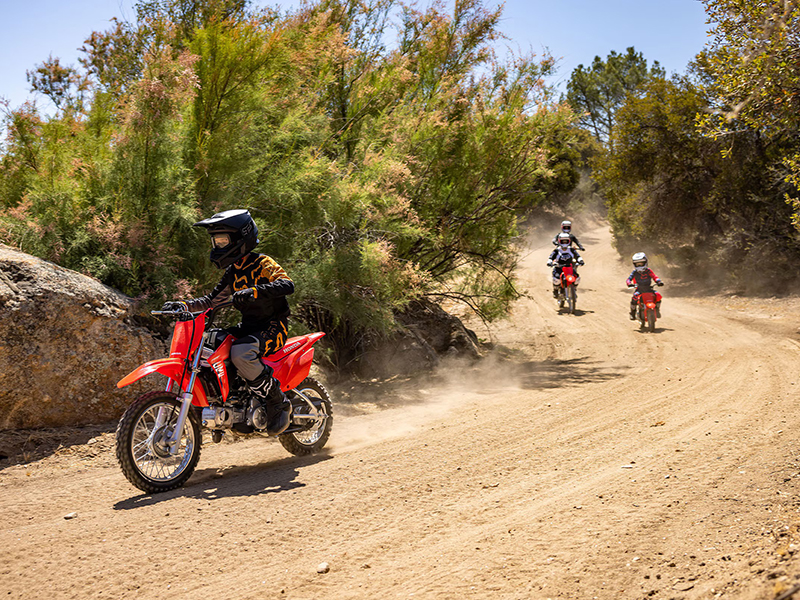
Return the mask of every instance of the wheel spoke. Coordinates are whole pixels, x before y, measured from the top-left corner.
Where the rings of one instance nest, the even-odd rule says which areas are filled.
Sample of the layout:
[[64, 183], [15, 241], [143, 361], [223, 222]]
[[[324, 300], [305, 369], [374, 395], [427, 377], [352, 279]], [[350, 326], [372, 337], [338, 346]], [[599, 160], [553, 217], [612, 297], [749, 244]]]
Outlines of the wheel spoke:
[[133, 462], [142, 474], [155, 481], [168, 481], [180, 475], [190, 461], [195, 441], [193, 431], [187, 422], [178, 442], [178, 451], [173, 455], [166, 442], [177, 421], [175, 407], [168, 403], [159, 403], [149, 407], [142, 414], [134, 425], [131, 437]]

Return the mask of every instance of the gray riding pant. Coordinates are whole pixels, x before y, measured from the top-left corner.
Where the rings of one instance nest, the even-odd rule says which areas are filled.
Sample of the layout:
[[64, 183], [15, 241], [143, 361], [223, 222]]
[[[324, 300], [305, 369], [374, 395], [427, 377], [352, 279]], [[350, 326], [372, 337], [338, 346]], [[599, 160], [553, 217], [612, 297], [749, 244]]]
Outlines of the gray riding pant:
[[265, 330], [246, 335], [240, 337], [241, 333], [236, 327], [227, 330], [237, 338], [233, 343], [230, 352], [231, 359], [239, 374], [245, 379], [249, 381], [255, 380], [265, 373], [272, 377], [272, 369], [261, 361], [261, 357], [278, 351], [285, 343], [288, 333], [286, 319], [271, 321]]

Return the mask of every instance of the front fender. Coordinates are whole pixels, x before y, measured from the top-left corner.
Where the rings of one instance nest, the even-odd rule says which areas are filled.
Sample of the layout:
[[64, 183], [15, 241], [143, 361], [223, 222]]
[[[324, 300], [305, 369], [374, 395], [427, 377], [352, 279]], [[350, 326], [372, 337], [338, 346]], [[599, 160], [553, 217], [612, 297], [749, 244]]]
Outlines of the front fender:
[[184, 372], [185, 366], [185, 360], [178, 358], [165, 358], [147, 362], [140, 366], [118, 382], [116, 387], [121, 388], [135, 382], [149, 374], [157, 372], [175, 381], [180, 381]]

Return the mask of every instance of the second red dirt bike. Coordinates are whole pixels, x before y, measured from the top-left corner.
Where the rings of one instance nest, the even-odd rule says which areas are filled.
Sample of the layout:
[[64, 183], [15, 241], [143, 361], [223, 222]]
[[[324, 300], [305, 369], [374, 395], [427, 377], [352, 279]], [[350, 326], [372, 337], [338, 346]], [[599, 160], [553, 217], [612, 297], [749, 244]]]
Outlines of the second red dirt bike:
[[559, 309], [563, 308], [565, 304], [570, 315], [576, 310], [577, 296], [577, 281], [578, 277], [572, 265], [562, 267], [560, 278], [560, 287], [557, 298]]
[[[234, 338], [223, 330], [211, 328], [216, 312], [230, 305], [230, 302], [199, 313], [176, 311], [152, 311], [152, 313], [177, 317], [169, 357], [148, 362], [136, 369], [117, 384], [121, 388], [155, 372], [168, 377], [167, 389], [146, 393], [135, 400], [122, 416], [116, 431], [116, 455], [124, 475], [134, 486], [148, 493], [168, 491], [184, 484], [193, 473], [199, 459], [203, 429], [210, 430], [212, 441], [219, 442], [226, 431], [238, 434], [266, 434], [267, 417], [265, 408], [249, 393], [244, 379], [239, 376], [230, 360], [230, 349]], [[278, 438], [285, 449], [296, 456], [320, 452], [330, 436], [333, 421], [331, 400], [324, 386], [309, 375], [314, 353], [313, 344], [326, 334], [319, 332], [288, 339], [282, 349], [260, 360], [272, 368], [292, 406], [291, 424]]]

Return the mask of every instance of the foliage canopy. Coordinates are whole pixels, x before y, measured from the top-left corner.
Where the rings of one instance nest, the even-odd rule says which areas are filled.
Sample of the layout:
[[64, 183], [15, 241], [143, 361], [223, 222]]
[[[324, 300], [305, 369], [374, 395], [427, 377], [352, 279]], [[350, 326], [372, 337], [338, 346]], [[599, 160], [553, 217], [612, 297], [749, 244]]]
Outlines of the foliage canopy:
[[86, 40], [79, 68], [65, 67], [52, 57], [30, 72], [31, 87], [53, 101], [57, 111], [48, 117], [33, 103], [4, 110], [7, 135], [0, 159], [0, 240], [84, 273], [149, 302], [206, 290], [218, 276], [208, 265], [206, 238], [192, 223], [218, 210], [247, 207], [260, 225], [262, 251], [273, 255], [296, 281], [295, 312], [308, 327], [327, 329], [341, 365], [357, 354], [360, 340], [394, 327], [394, 312], [424, 293], [460, 298], [488, 317], [498, 315], [515, 296], [513, 242], [518, 211], [544, 202], [550, 193], [574, 187], [579, 157], [573, 111], [552, 101], [543, 80], [554, 67], [550, 57], [516, 56], [501, 62], [494, 51], [501, 11], [487, 9], [480, 0], [457, 0], [450, 14], [439, 1], [424, 11], [396, 0], [314, 0], [285, 15], [272, 9], [255, 9], [245, 0], [140, 0], [135, 23], [115, 22], [108, 31], [92, 33]]

